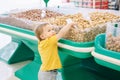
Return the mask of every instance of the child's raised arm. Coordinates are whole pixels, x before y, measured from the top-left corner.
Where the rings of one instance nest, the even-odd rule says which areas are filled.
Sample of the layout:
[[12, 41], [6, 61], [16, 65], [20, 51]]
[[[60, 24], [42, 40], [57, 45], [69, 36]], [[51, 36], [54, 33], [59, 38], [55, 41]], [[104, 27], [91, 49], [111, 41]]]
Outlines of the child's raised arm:
[[75, 23], [70, 23], [68, 24], [61, 29], [58, 33], [57, 36], [58, 40], [64, 36], [65, 34], [66, 36], [66, 33], [71, 29], [69, 28], [74, 27]]

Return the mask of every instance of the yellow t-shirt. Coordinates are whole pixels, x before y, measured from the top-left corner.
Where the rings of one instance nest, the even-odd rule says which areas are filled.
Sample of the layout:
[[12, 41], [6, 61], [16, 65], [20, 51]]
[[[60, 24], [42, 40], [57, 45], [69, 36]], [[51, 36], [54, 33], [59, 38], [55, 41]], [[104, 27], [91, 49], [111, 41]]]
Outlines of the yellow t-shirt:
[[56, 35], [53, 36], [44, 40], [40, 42], [39, 42], [38, 46], [38, 50], [40, 54], [42, 62], [42, 64], [40, 70], [42, 71], [46, 71], [56, 69], [58, 69], [62, 67], [61, 64], [60, 59], [58, 53], [57, 40], [58, 42]]

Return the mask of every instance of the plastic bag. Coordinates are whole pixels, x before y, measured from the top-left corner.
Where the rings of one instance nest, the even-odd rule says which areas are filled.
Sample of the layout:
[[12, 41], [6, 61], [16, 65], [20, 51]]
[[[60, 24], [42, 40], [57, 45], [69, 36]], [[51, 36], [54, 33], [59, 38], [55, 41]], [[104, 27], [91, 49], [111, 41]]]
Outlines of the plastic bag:
[[107, 24], [106, 37], [106, 47], [108, 50], [117, 51], [115, 52], [120, 52], [120, 22], [110, 22], [108, 23]]

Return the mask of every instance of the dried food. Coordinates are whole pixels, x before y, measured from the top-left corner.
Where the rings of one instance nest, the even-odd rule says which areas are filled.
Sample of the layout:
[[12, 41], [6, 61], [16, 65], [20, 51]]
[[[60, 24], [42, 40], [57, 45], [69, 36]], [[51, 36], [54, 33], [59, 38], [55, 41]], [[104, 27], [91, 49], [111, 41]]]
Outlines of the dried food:
[[116, 37], [109, 33], [110, 34], [107, 34], [106, 47], [108, 50], [117, 51], [115, 52], [120, 52], [120, 36], [118, 36]]
[[[42, 10], [38, 9], [31, 9], [33, 10], [23, 11], [25, 12], [14, 13], [10, 14], [11, 17], [22, 18], [23, 19], [27, 19], [33, 21], [41, 21], [39, 20], [43, 19], [43, 17], [40, 15], [42, 14]], [[45, 10], [46, 14], [44, 18], [50, 18], [53, 17], [59, 16], [63, 15], [63, 14], [51, 11], [47, 10]]]
[[120, 16], [114, 14], [109, 12], [93, 12], [91, 13], [90, 14], [90, 18], [93, 25], [94, 26], [105, 23], [110, 21], [114, 21], [115, 20], [120, 19]]
[[[84, 19], [81, 13], [77, 13], [77, 14], [70, 15], [58, 16], [55, 18], [42, 19], [41, 21], [48, 22], [54, 25], [61, 26], [65, 26], [67, 24], [66, 19], [70, 19], [68, 18], [72, 19], [72, 21], [76, 22], [79, 29], [79, 33], [78, 30], [76, 33], [76, 30], [74, 28], [69, 31], [66, 36], [63, 37], [66, 39], [67, 39], [78, 42], [86, 42], [94, 40], [95, 36], [100, 33], [104, 33], [106, 29], [105, 30], [106, 26], [106, 25], [93, 26], [90, 21]], [[61, 29], [60, 27], [59, 29]]]

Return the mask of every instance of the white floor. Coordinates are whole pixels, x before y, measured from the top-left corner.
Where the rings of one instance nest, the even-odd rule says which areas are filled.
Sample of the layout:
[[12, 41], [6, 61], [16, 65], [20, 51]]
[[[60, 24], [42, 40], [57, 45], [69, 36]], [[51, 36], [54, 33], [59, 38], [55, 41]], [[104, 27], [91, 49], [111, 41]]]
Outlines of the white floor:
[[[2, 51], [3, 49], [4, 48], [12, 42], [12, 37], [8, 35], [1, 33], [0, 34], [0, 51], [1, 53], [0, 52], [0, 57], [4, 56], [3, 57], [2, 59], [1, 57], [0, 64], [0, 80], [19, 80], [16, 76], [15, 78], [14, 72], [15, 74], [15, 71], [19, 69], [30, 62], [32, 61], [26, 61], [13, 64], [6, 64], [8, 63], [2, 60], [3, 58], [5, 61], [4, 57], [5, 59], [5, 56], [9, 56], [7, 55], [2, 54], [2, 53], [1, 49]], [[10, 51], [12, 49], [11, 47]]]
[[17, 63], [15, 64], [10, 64], [12, 65], [5, 63], [7, 62], [0, 61], [0, 80], [21, 80], [17, 78], [14, 74], [14, 72], [22, 67], [30, 62], [31, 61], [26, 61]]

